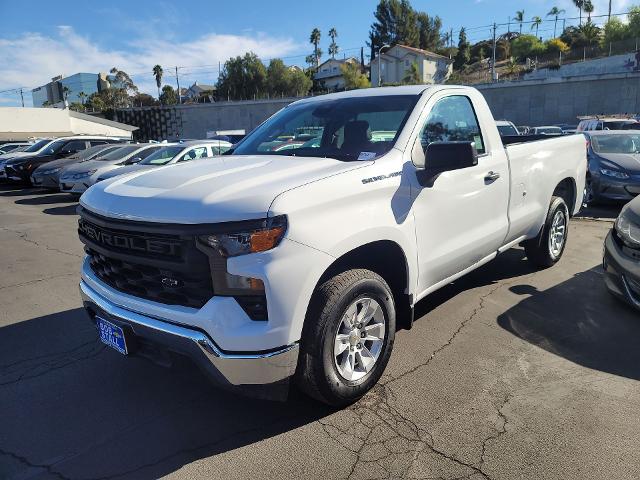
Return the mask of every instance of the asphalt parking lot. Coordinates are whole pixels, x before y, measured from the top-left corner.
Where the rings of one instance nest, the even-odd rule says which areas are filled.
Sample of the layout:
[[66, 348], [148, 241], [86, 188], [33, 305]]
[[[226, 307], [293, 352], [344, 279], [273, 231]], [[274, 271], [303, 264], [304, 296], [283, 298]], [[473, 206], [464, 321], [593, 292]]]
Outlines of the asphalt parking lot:
[[608, 296], [602, 281], [601, 262], [602, 242], [617, 212], [611, 208], [594, 209], [572, 223], [567, 251], [558, 266], [538, 273], [530, 268], [519, 249], [509, 251], [490, 264], [419, 303], [414, 329], [398, 333], [393, 357], [381, 384], [353, 407], [335, 412], [294, 392], [286, 403], [255, 401], [219, 391], [185, 361], [166, 369], [137, 358], [126, 358], [102, 346], [83, 313], [77, 289], [82, 248], [76, 234], [75, 202], [69, 196], [0, 185], [0, 426], [0, 479], [58, 479], [249, 478], [344, 478], [635, 479], [640, 478], [640, 315]]

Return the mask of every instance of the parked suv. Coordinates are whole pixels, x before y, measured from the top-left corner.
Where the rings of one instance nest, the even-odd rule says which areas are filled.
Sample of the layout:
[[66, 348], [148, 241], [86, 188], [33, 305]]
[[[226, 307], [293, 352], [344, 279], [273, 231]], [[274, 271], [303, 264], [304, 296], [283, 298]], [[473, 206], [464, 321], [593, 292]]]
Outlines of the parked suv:
[[123, 142], [127, 140], [117, 137], [93, 136], [73, 136], [61, 138], [53, 142], [37, 155], [9, 160], [5, 163], [5, 172], [8, 179], [31, 185], [31, 175], [36, 168], [45, 163], [65, 157], [86, 149], [93, 146], [102, 144]]

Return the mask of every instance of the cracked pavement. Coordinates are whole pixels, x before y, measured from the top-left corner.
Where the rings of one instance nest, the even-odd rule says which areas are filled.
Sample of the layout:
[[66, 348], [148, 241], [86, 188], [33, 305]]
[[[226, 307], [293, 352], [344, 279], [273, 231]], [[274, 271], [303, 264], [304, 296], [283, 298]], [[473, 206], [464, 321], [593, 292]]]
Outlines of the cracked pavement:
[[[603, 285], [600, 266], [602, 243], [611, 222], [582, 219], [572, 222], [566, 255], [554, 269], [532, 271], [518, 248], [418, 303], [413, 330], [398, 332], [392, 360], [379, 384], [358, 403], [336, 412], [294, 391], [284, 404], [247, 399], [217, 390], [185, 359], [167, 369], [137, 358], [126, 358], [100, 345], [94, 327], [85, 319], [76, 286], [83, 248], [76, 236], [75, 204], [69, 197], [0, 185], [0, 405], [0, 479], [127, 479], [182, 478], [463, 479], [640, 479], [640, 315], [610, 298]], [[593, 217], [614, 218], [615, 211], [601, 208]]]

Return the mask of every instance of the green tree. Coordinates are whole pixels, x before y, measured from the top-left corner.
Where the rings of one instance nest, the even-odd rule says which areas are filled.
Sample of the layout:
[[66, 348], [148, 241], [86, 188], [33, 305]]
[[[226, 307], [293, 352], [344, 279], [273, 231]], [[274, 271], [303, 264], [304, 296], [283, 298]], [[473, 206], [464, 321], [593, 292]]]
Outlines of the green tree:
[[441, 35], [442, 21], [438, 16], [434, 17], [431, 17], [424, 12], [417, 12], [417, 20], [419, 40], [418, 47], [424, 50], [435, 51], [447, 44]]
[[514, 56], [523, 60], [528, 57], [532, 57], [544, 53], [545, 49], [544, 45], [537, 36], [524, 34], [514, 40], [511, 45], [511, 50]]
[[374, 13], [375, 20], [371, 27], [369, 34], [369, 44], [372, 54], [371, 59], [373, 60], [377, 54], [378, 49], [385, 44], [400, 44], [409, 46], [418, 47], [419, 43], [419, 34], [417, 22], [417, 15], [408, 0], [380, 0]]
[[522, 34], [522, 27], [524, 20], [525, 11], [523, 10], [519, 10], [521, 11], [517, 11], [515, 16], [514, 19], [515, 21], [519, 23], [519, 33]]
[[314, 28], [311, 33], [309, 39], [310, 43], [314, 45], [314, 49], [315, 67], [317, 69], [319, 65], [319, 61], [321, 56], [321, 52], [319, 48], [319, 45], [321, 37], [321, 33], [318, 28]]
[[601, 41], [603, 45], [607, 45], [612, 42], [616, 42], [624, 40], [630, 37], [629, 30], [629, 26], [625, 24], [619, 19], [617, 17], [613, 17], [607, 21], [603, 27], [603, 33]]
[[163, 75], [163, 71], [162, 67], [158, 64], [156, 64], [153, 68], [152, 72], [154, 77], [155, 77], [158, 93], [158, 99], [160, 96], [160, 91], [162, 80]]
[[289, 70], [281, 59], [272, 59], [269, 64], [266, 71], [267, 75], [266, 80], [267, 90], [271, 96], [289, 95]]
[[463, 27], [460, 31], [459, 36], [458, 47], [458, 51], [454, 59], [454, 68], [460, 70], [469, 63], [471, 57], [470, 54], [470, 45], [467, 39], [465, 28]]
[[531, 29], [532, 31], [535, 27], [536, 33], [536, 37], [538, 37], [538, 33], [539, 27], [542, 23], [542, 21], [541, 17], [537, 16], [535, 16], [532, 18], [532, 22]]
[[243, 57], [237, 56], [226, 61], [218, 83], [218, 93], [223, 96], [226, 94], [228, 98], [235, 100], [258, 98], [267, 92], [266, 84], [267, 70], [256, 54], [252, 52], [248, 52]]
[[86, 97], [87, 99], [87, 95], [84, 91], [80, 91], [78, 94], [78, 96], [82, 105], [84, 105], [85, 101]]
[[591, 23], [591, 15], [595, 9], [593, 4], [591, 0], [584, 0], [583, 7], [584, 13], [585, 11], [588, 15], [587, 23]]
[[585, 0], [572, 0], [574, 5], [579, 9], [579, 18], [580, 20], [579, 25], [582, 25], [582, 15], [583, 9], [585, 2]]
[[634, 6], [629, 9], [628, 16], [628, 34], [630, 38], [640, 38], [640, 6]]
[[84, 105], [82, 103], [78, 102], [73, 102], [69, 105], [69, 109], [73, 111], [80, 112], [84, 112], [86, 109]]
[[150, 95], [146, 93], [139, 93], [132, 98], [132, 102], [134, 106], [142, 107], [145, 106], [154, 106], [159, 105], [159, 101]]
[[123, 71], [118, 69], [117, 67], [113, 67], [110, 71], [111, 74], [115, 76], [116, 88], [120, 88], [124, 89], [127, 95], [134, 95], [138, 93], [138, 88], [127, 73]]
[[312, 88], [313, 82], [311, 78], [305, 74], [306, 73], [299, 69], [295, 69], [290, 71], [289, 76], [289, 96], [306, 96]]
[[556, 38], [557, 27], [558, 19], [559, 15], [565, 13], [565, 10], [554, 6], [551, 9], [547, 14], [546, 17], [550, 16], [554, 17], [554, 38]]
[[340, 66], [343, 77], [345, 81], [345, 89], [348, 90], [364, 88], [367, 88], [371, 86], [370, 82], [365, 74], [363, 74], [358, 64], [349, 62], [345, 62]]
[[178, 95], [176, 90], [170, 85], [164, 85], [162, 88], [159, 100], [164, 105], [176, 105], [178, 102]]
[[586, 46], [591, 46], [599, 42], [602, 33], [601, 29], [589, 20], [589, 21], [582, 25], [579, 29], [586, 42]]
[[408, 69], [405, 72], [402, 82], [404, 84], [409, 84], [413, 85], [423, 83], [420, 75], [419, 68], [417, 62], [412, 62]]
[[339, 48], [336, 42], [336, 39], [338, 35], [337, 31], [335, 28], [331, 28], [329, 32], [329, 36], [331, 39], [331, 43], [328, 50], [329, 56], [330, 54], [332, 59], [333, 58], [338, 54]]
[[68, 98], [68, 97], [71, 92], [71, 90], [68, 86], [64, 85], [62, 88], [63, 97], [66, 102]]

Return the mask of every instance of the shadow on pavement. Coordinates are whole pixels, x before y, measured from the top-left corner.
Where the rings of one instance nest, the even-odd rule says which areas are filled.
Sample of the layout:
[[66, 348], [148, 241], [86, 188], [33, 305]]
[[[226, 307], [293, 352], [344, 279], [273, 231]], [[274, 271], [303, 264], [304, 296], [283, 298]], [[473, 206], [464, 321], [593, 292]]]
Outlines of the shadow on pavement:
[[76, 199], [65, 193], [57, 193], [52, 191], [42, 190], [37, 190], [33, 193], [39, 194], [41, 193], [45, 195], [28, 198], [20, 199], [15, 201], [16, 204], [21, 205], [44, 205], [60, 203], [68, 203], [75, 202]]
[[416, 304], [415, 311], [415, 319], [417, 320], [430, 312], [438, 306], [446, 302], [465, 290], [479, 287], [496, 283], [496, 282], [531, 273], [537, 271], [528, 263], [523, 248], [513, 248], [501, 254], [495, 259], [482, 267], [464, 276], [452, 283], [431, 294]]
[[70, 205], [57, 207], [47, 208], [43, 210], [43, 213], [51, 215], [75, 215], [77, 211], [78, 204], [76, 200], [70, 200], [76, 202]]
[[30, 195], [40, 193], [45, 193], [45, 191], [33, 187], [29, 187], [21, 184], [5, 183], [0, 183], [0, 196], [8, 197]]
[[549, 352], [586, 367], [631, 379], [640, 380], [640, 314], [614, 298], [607, 292], [602, 275], [602, 270], [599, 266], [575, 275], [570, 279], [541, 292], [527, 283], [510, 287], [512, 292], [523, 297], [522, 301], [498, 317], [497, 322], [500, 326], [520, 338]]
[[254, 443], [312, 422], [329, 414], [329, 409], [293, 391], [290, 400], [284, 403], [261, 401], [244, 398], [214, 388], [200, 372], [187, 361], [177, 363], [171, 368], [163, 368], [142, 359], [125, 357], [103, 346], [98, 340], [94, 326], [87, 320], [82, 309], [75, 309], [10, 325], [0, 329], [0, 475], [4, 479], [38, 476], [66, 478], [117, 478], [154, 479], [175, 471], [185, 464]]
[[620, 212], [625, 203], [611, 203], [607, 204], [601, 204], [587, 207], [582, 209], [576, 218], [593, 219], [602, 219], [615, 220]]

